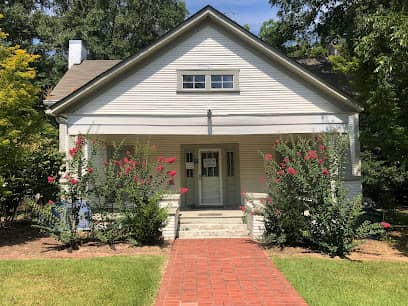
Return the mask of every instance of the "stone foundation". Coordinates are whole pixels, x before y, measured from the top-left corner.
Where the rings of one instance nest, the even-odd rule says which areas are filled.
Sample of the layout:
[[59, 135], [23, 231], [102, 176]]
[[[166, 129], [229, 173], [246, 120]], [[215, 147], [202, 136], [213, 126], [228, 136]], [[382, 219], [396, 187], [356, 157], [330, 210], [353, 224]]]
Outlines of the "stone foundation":
[[264, 202], [268, 195], [265, 193], [246, 193], [245, 202], [247, 220], [247, 224], [250, 237], [255, 240], [258, 240], [262, 239], [265, 231], [264, 217], [262, 213]]

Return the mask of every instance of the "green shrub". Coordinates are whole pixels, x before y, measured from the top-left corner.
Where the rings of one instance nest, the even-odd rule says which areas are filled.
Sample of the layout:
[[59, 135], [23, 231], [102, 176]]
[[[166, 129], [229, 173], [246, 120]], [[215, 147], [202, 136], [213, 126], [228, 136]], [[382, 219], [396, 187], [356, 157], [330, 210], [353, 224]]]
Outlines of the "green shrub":
[[346, 194], [343, 184], [345, 169], [345, 159], [348, 146], [348, 140], [347, 136], [331, 133], [313, 138], [299, 137], [291, 142], [282, 140], [276, 142], [276, 151], [280, 156], [276, 162], [271, 154], [264, 154], [267, 187], [273, 202], [265, 207], [265, 222], [266, 230], [265, 241], [272, 244], [285, 245], [301, 245], [310, 247], [331, 255], [344, 256], [352, 250], [355, 239], [381, 232], [383, 228], [378, 224], [371, 224], [367, 221], [363, 221], [363, 208], [360, 196], [350, 200]]

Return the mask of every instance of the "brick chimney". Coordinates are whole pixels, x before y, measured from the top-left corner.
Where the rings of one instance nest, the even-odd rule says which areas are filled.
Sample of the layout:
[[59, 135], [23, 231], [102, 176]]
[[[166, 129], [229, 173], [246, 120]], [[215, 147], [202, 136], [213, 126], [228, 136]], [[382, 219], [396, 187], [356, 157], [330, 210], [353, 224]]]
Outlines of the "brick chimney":
[[69, 40], [68, 61], [68, 69], [70, 69], [73, 65], [78, 64], [80, 64], [83, 60], [87, 58], [88, 52], [82, 40]]

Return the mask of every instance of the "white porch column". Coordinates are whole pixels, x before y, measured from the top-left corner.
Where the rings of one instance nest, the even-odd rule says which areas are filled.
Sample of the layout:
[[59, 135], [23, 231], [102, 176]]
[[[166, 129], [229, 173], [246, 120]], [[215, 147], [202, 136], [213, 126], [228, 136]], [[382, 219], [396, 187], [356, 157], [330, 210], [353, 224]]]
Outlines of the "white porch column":
[[351, 173], [346, 173], [346, 178], [344, 183], [347, 193], [349, 197], [354, 197], [362, 194], [361, 169], [360, 151], [359, 132], [359, 115], [360, 114], [356, 113], [349, 116], [348, 125], [349, 147], [350, 153]]

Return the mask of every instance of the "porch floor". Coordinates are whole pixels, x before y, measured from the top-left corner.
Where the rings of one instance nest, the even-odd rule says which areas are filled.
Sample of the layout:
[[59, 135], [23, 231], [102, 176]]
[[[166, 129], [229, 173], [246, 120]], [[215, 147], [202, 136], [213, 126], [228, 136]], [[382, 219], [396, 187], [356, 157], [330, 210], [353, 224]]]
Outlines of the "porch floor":
[[174, 306], [229, 305], [233, 306], [248, 305], [307, 305], [263, 251], [258, 245], [249, 239], [196, 239], [192, 240], [176, 240], [172, 247], [169, 261], [156, 302], [156, 306]]

